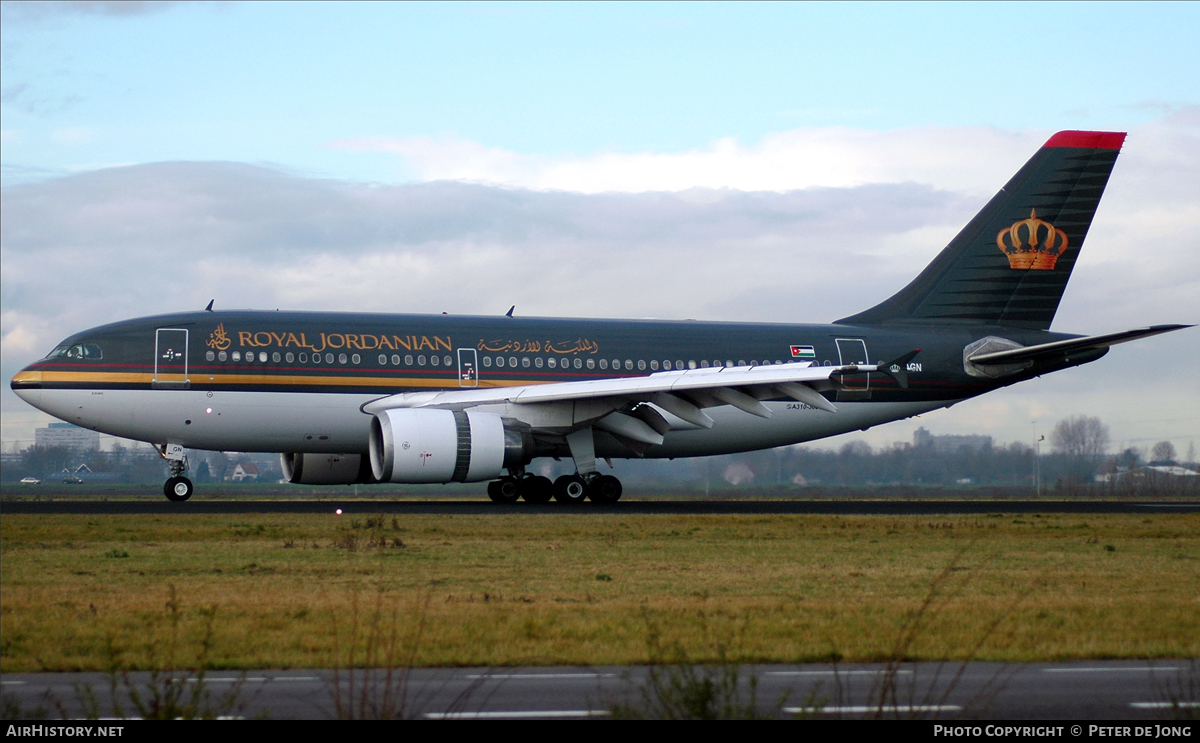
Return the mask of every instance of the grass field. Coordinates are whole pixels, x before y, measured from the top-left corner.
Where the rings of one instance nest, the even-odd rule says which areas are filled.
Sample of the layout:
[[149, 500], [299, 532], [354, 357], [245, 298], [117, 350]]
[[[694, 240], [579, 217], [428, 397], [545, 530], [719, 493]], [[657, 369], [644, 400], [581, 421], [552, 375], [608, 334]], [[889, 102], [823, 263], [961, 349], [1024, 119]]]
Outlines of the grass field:
[[649, 638], [693, 660], [791, 662], [835, 658], [845, 661], [964, 658], [1018, 661], [1084, 658], [1200, 657], [1200, 515], [991, 515], [984, 517], [686, 516], [538, 513], [468, 516], [404, 515], [391, 516], [4, 516], [0, 523], [0, 668], [3, 672], [209, 665], [218, 668], [305, 668], [347, 664], [351, 644], [396, 637], [399, 656], [420, 665], [612, 664], [647, 661]]

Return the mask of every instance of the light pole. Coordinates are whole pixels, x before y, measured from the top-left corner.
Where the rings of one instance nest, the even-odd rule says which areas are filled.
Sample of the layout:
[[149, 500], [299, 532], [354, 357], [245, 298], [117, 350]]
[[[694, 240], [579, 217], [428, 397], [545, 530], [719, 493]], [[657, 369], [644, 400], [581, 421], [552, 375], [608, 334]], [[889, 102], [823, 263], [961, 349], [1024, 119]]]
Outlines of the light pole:
[[1045, 439], [1044, 435], [1037, 437], [1035, 441], [1035, 476], [1037, 497], [1040, 498], [1040, 443]]

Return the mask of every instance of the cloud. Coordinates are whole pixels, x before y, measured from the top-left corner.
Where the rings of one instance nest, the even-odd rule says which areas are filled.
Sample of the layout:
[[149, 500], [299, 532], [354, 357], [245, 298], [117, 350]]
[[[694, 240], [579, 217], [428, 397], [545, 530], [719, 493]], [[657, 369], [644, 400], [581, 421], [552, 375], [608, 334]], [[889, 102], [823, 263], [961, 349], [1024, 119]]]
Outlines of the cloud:
[[379, 136], [339, 139], [324, 144], [327, 148], [350, 152], [385, 153], [400, 156], [404, 169], [418, 180], [456, 180], [541, 190], [564, 190], [584, 193], [674, 191], [696, 188], [730, 188], [749, 191], [783, 191], [819, 187], [846, 188], [865, 184], [915, 182], [955, 190], [991, 192], [1012, 173], [1012, 162], [1023, 162], [1050, 132], [1013, 132], [984, 127], [918, 128], [878, 132], [837, 127], [797, 129], [768, 135], [755, 145], [743, 145], [732, 138], [723, 138], [704, 148], [672, 153], [609, 153], [555, 158], [517, 153], [452, 136], [395, 138]]
[[3, 22], [35, 22], [58, 17], [82, 15], [94, 15], [114, 17], [131, 17], [164, 11], [181, 3], [168, 1], [124, 0], [74, 1], [18, 0], [6, 0], [3, 4]]
[[[214, 297], [217, 307], [500, 314], [515, 303], [519, 315], [686, 318], [781, 322], [827, 322], [870, 306], [909, 282], [1044, 139], [1044, 133], [928, 129], [878, 133], [838, 129], [781, 134], [749, 148], [734, 144], [681, 155], [610, 155], [555, 161], [428, 140], [426, 175], [443, 177], [471, 166], [469, 152], [480, 151], [477, 182], [442, 180], [396, 185], [371, 185], [305, 177], [242, 163], [171, 162], [107, 169], [6, 188], [0, 223], [0, 323], [3, 333], [2, 371], [6, 378], [74, 331], [130, 317], [202, 307]], [[1195, 122], [1181, 112], [1131, 133], [1054, 327], [1079, 332], [1103, 332], [1160, 322], [1200, 322], [1200, 137]], [[888, 441], [907, 438], [919, 424], [943, 434], [985, 429], [1000, 440], [1025, 439], [1035, 417], [1047, 424], [1074, 413], [1101, 414], [1114, 428], [1114, 440], [1175, 436], [1183, 449], [1200, 419], [1200, 346], [1192, 330], [1115, 348], [1103, 361], [1014, 387], [936, 414], [868, 433]], [[729, 167], [699, 185], [650, 191], [639, 183], [686, 183], [683, 173], [703, 174], [724, 161]], [[770, 157], [800, 162], [810, 152], [806, 173], [770, 181]], [[1, 397], [6, 423], [27, 410], [5, 386]], [[850, 174], [836, 172], [840, 161], [814, 145], [821, 140], [843, 159]], [[643, 181], [623, 174], [609, 156], [642, 173]]]

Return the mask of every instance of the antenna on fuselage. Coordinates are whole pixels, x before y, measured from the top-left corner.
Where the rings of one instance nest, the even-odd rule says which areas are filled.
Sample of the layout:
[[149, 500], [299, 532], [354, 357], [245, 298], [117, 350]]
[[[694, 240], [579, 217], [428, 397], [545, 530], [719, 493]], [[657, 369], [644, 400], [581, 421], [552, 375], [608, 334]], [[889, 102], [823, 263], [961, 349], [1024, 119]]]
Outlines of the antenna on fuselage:
[[514, 305], [510, 307], [510, 308], [505, 314], [506, 317], [513, 317], [513, 314], [515, 309], [515, 305]]
[[206, 307], [205, 310], [206, 311], [212, 312], [215, 299], [210, 299], [210, 301]]

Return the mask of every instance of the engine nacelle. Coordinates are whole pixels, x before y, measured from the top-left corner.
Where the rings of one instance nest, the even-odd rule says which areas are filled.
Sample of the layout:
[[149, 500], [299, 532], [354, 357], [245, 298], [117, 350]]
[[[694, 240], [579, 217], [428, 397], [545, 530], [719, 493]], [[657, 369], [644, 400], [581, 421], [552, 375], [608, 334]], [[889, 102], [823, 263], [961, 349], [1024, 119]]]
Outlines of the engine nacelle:
[[372, 481], [369, 463], [360, 454], [290, 453], [280, 454], [281, 467], [284, 479], [293, 484], [305, 484], [322, 485], [368, 483]]
[[370, 462], [375, 479], [382, 482], [407, 483], [436, 483], [484, 481], [498, 477], [505, 467], [522, 466], [531, 459], [534, 446], [529, 425], [487, 413], [424, 409], [390, 409], [378, 413], [373, 421], [370, 439]]

